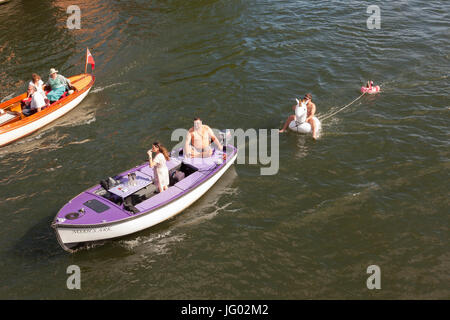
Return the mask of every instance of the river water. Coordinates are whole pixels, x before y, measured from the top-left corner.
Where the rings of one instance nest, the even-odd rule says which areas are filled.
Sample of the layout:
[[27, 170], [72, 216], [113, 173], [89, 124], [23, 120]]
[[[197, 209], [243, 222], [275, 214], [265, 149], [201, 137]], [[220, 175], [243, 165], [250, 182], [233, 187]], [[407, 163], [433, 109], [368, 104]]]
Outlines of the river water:
[[[31, 72], [38, 72], [44, 79], [52, 66], [67, 76], [83, 72], [85, 48], [89, 47], [96, 61], [96, 83], [87, 98], [74, 111], [32, 135], [0, 150], [0, 298], [17, 299], [412, 299], [450, 298], [449, 209], [449, 128], [450, 5], [448, 1], [284, 1], [261, 0], [148, 1], [76, 0], [81, 10], [81, 29], [67, 29], [67, 7], [75, 1], [13, 1], [0, 6], [0, 98], [10, 98], [24, 91]], [[172, 148], [171, 133], [178, 128], [189, 128], [195, 115], [213, 128], [280, 129], [297, 97], [311, 91], [319, 117], [325, 117], [359, 96], [359, 87], [370, 78], [381, 85], [382, 94], [363, 97], [351, 106], [323, 121], [323, 132], [319, 140], [289, 132], [279, 136], [279, 171], [274, 175], [261, 175], [262, 162], [235, 164], [202, 199], [173, 219], [144, 231], [68, 254], [60, 248], [50, 223], [60, 208], [73, 197], [102, 179], [146, 161], [146, 151], [155, 139]], [[67, 269], [72, 264], [81, 268], [81, 290], [67, 290]], [[378, 265], [381, 271], [381, 290], [369, 290], [366, 285], [369, 265]], [[380, 5], [381, 29], [367, 29], [368, 5]], [[248, 151], [249, 141], [241, 148]]]

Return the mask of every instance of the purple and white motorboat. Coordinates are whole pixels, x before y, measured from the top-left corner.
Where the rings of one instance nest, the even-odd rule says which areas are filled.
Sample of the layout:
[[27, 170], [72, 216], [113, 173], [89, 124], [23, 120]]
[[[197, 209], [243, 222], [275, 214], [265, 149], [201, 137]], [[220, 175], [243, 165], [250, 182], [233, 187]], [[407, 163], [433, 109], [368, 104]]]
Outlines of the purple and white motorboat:
[[169, 170], [170, 184], [168, 190], [158, 193], [153, 183], [154, 177], [153, 169], [146, 163], [124, 172], [113, 178], [109, 178], [90, 188], [68, 202], [57, 214], [52, 224], [60, 244], [66, 251], [72, 252], [84, 244], [123, 236], [140, 231], [153, 226], [173, 217], [191, 205], [210, 189], [235, 161], [237, 156], [237, 149], [231, 145], [226, 145], [223, 151], [214, 148], [211, 158], [184, 158], [182, 150], [173, 152], [170, 160], [166, 163]]

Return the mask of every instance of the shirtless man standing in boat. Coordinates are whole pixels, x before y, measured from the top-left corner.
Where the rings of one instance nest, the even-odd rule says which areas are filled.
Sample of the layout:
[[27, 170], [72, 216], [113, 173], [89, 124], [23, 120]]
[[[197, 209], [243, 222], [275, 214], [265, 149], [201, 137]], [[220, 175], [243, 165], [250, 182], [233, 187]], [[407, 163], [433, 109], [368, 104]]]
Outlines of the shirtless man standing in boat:
[[[312, 96], [310, 93], [306, 93], [302, 101], [306, 103], [307, 113], [307, 117], [305, 121], [306, 122], [308, 122], [311, 126], [311, 131], [313, 135], [313, 139], [317, 139], [315, 127], [315, 123], [313, 118], [315, 114], [316, 110], [316, 105], [312, 101]], [[290, 123], [295, 120], [295, 114], [290, 116], [289, 116], [285, 123], [284, 127], [278, 132], [282, 133], [285, 132]], [[296, 106], [293, 106], [294, 112]]]
[[204, 158], [212, 156], [211, 139], [216, 144], [219, 150], [222, 150], [222, 146], [214, 134], [212, 130], [209, 126], [202, 124], [201, 118], [194, 118], [194, 126], [189, 131], [186, 136], [185, 143], [185, 153], [186, 157], [194, 158]]

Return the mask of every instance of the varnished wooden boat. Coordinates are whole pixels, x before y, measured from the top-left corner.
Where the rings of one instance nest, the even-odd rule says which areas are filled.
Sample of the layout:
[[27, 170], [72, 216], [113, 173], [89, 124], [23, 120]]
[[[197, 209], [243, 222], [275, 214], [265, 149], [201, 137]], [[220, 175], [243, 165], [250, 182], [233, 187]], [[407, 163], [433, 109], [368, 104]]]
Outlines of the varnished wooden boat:
[[21, 106], [21, 101], [27, 97], [27, 92], [0, 104], [0, 130], [0, 147], [4, 146], [28, 135], [29, 135], [59, 118], [77, 106], [88, 94], [95, 81], [95, 76], [86, 73], [69, 77], [72, 85], [75, 89], [72, 94], [66, 95], [43, 110], [27, 117], [22, 113]]

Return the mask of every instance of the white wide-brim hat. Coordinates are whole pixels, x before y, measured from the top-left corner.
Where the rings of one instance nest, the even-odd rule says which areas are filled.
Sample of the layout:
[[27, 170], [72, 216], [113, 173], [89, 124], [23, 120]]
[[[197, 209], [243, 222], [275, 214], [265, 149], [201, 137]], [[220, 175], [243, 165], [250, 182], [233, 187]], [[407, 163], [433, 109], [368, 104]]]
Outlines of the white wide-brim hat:
[[51, 68], [49, 72], [49, 76], [50, 75], [54, 73], [57, 73], [59, 71], [54, 68]]

